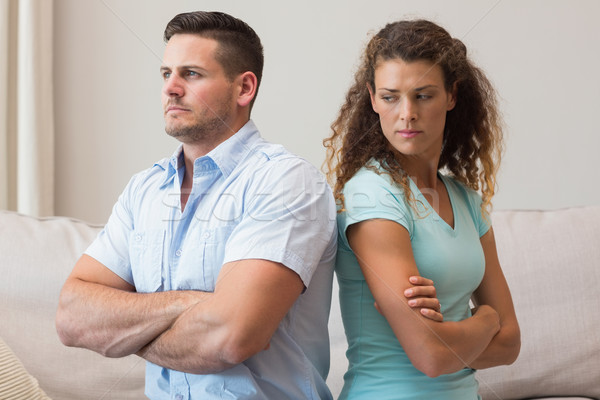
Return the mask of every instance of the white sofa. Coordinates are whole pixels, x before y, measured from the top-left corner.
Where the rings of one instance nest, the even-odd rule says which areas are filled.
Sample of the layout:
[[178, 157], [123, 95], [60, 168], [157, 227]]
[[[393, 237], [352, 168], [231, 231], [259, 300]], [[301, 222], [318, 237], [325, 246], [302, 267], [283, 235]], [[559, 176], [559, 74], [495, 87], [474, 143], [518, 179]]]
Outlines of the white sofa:
[[[502, 211], [492, 214], [500, 259], [512, 292], [522, 332], [522, 348], [520, 358], [512, 365], [478, 372], [482, 398], [497, 400], [554, 397], [600, 398], [600, 206], [549, 211]], [[54, 400], [111, 399], [122, 400], [143, 398], [144, 362], [134, 356], [118, 359], [107, 359], [87, 350], [67, 348], [60, 343], [55, 332], [54, 317], [60, 289], [77, 258], [98, 233], [100, 227], [61, 217], [41, 219], [0, 211], [0, 334], [43, 390]], [[343, 373], [347, 365], [344, 355], [346, 345], [335, 293], [330, 322], [331, 331], [332, 365], [328, 382], [335, 396], [340, 392]]]

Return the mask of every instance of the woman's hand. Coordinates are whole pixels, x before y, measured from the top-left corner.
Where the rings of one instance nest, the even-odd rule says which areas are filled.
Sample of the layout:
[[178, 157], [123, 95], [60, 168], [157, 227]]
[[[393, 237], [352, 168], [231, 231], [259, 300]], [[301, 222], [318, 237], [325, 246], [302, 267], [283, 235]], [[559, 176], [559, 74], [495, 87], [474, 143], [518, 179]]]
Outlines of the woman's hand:
[[[409, 282], [414, 286], [404, 291], [404, 295], [408, 300], [408, 305], [412, 308], [419, 308], [422, 315], [434, 321], [443, 322], [443, 316], [441, 312], [441, 305], [436, 296], [436, 291], [432, 280], [419, 276], [409, 276]], [[381, 313], [378, 304], [373, 303], [377, 310]]]
[[413, 308], [420, 308], [420, 313], [424, 316], [432, 320], [439, 322], [443, 322], [443, 316], [441, 312], [441, 305], [436, 296], [436, 290], [432, 280], [419, 276], [409, 276], [409, 281], [414, 287], [405, 290], [404, 294], [408, 301], [408, 305]]

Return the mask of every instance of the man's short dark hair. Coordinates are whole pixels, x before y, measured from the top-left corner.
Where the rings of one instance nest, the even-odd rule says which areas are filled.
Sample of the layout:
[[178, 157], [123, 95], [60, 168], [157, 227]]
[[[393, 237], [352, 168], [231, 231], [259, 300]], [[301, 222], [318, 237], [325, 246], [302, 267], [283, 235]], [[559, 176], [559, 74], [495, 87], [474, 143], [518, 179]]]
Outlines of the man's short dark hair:
[[195, 11], [197, 12], [182, 13], [175, 16], [167, 25], [164, 32], [164, 39], [167, 43], [174, 34], [196, 34], [206, 38], [212, 39], [218, 42], [215, 58], [222, 66], [227, 77], [231, 80], [236, 76], [247, 71], [253, 72], [257, 78], [257, 92], [261, 81], [264, 62], [263, 46], [256, 32], [245, 22], [222, 12], [217, 12]]

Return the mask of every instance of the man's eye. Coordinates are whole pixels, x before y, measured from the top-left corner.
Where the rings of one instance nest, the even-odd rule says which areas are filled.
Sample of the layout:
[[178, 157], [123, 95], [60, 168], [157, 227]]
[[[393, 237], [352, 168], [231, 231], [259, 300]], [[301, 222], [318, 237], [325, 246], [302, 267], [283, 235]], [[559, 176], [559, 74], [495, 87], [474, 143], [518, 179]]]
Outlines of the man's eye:
[[163, 72], [162, 75], [163, 79], [168, 79], [171, 75], [171, 73], [169, 72]]

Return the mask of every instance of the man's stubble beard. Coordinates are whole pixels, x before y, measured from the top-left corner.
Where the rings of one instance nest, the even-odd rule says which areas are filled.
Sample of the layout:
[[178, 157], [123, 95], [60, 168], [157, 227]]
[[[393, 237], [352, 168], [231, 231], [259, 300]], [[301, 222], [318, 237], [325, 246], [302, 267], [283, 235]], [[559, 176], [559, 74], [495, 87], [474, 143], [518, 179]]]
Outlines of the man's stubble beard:
[[226, 123], [224, 122], [225, 118], [214, 116], [215, 117], [191, 125], [173, 126], [178, 124], [172, 124], [166, 123], [165, 130], [167, 134], [183, 142], [193, 141], [193, 142], [218, 136], [223, 132], [224, 128], [227, 129]]
[[186, 125], [185, 123], [180, 124], [177, 117], [170, 123], [166, 120], [165, 128], [165, 132], [169, 135], [183, 142], [193, 142], [210, 139], [221, 136], [223, 133], [231, 130], [227, 123], [232, 112], [228, 103], [222, 102], [216, 110], [204, 110], [204, 115], [195, 116], [195, 120]]

